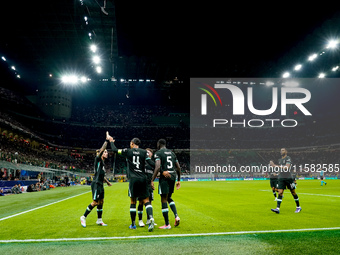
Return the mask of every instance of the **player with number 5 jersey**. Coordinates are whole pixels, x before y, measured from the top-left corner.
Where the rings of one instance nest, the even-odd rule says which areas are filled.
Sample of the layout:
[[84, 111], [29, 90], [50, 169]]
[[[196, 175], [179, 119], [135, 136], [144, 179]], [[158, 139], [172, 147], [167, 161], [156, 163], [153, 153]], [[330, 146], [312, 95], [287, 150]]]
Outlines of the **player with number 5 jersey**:
[[[159, 171], [160, 172], [159, 185], [158, 191], [161, 197], [162, 209], [163, 216], [165, 221], [165, 225], [159, 228], [164, 229], [171, 229], [171, 226], [169, 222], [168, 211], [168, 203], [175, 216], [175, 222], [174, 226], [176, 227], [180, 224], [180, 219], [177, 213], [177, 209], [174, 200], [172, 199], [172, 195], [174, 191], [175, 184], [178, 190], [180, 187], [180, 181], [181, 171], [180, 166], [175, 153], [170, 150], [166, 148], [166, 142], [164, 139], [160, 139], [157, 144], [157, 148], [159, 149], [155, 154], [155, 168], [151, 183], [152, 188], [154, 189], [154, 181]], [[177, 183], [176, 180], [176, 173], [177, 175]]]

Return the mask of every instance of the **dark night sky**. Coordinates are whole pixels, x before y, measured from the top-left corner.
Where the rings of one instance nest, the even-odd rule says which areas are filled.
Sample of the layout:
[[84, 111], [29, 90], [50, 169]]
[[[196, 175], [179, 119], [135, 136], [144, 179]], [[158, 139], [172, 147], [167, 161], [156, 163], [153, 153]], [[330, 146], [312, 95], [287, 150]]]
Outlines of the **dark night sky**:
[[[256, 66], [260, 63], [273, 61], [280, 65], [279, 60], [326, 22], [336, 14], [340, 15], [336, 8], [324, 3], [324, 8], [319, 5], [299, 5], [286, 3], [272, 5], [268, 5], [256, 3], [251, 5], [244, 3], [226, 3], [222, 1], [198, 2], [188, 6], [179, 1], [172, 1], [167, 4], [155, 4], [148, 2], [141, 2], [132, 6], [125, 1], [116, 1], [119, 44], [120, 52], [124, 54], [158, 55], [177, 60], [178, 64], [186, 67], [188, 76], [222, 76], [226, 74], [223, 70], [217, 71], [215, 67], [229, 63], [235, 63], [241, 66], [249, 64]], [[315, 44], [319, 45], [325, 38], [315, 37]], [[332, 36], [332, 31], [326, 31], [330, 33], [324, 36]]]
[[[246, 69], [242, 76], [270, 75], [270, 73], [261, 72], [261, 66], [265, 63], [270, 63], [275, 68], [286, 68], [281, 60], [285, 55], [290, 54], [293, 48], [301, 44], [311, 34], [309, 46], [314, 43], [318, 48], [334, 31], [323, 31], [324, 35], [314, 33], [330, 19], [340, 15], [336, 5], [324, 3], [317, 5], [313, 4], [303, 5], [292, 4], [287, 2], [268, 5], [257, 2], [250, 4], [243, 2], [206, 1], [202, 2], [164, 1], [129, 1], [115, 0], [118, 44], [119, 55], [153, 56], [174, 63], [178, 66], [184, 79], [191, 77], [232, 76], [241, 74], [234, 71], [236, 65], [238, 69]], [[5, 30], [17, 29], [22, 22], [28, 22], [31, 12], [28, 8], [29, 2], [21, 0], [16, 2], [15, 11], [2, 16], [0, 27]], [[13, 10], [13, 5], [10, 1], [4, 4], [4, 9]], [[40, 1], [43, 7], [46, 1]], [[4, 41], [11, 41], [9, 37]], [[35, 7], [40, 5], [35, 2]]]

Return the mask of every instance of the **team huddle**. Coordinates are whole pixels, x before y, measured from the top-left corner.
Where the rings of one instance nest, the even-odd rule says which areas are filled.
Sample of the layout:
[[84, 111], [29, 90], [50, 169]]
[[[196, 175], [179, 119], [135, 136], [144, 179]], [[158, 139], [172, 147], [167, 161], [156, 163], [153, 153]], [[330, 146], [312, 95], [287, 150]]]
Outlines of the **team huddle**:
[[110, 186], [113, 185], [106, 179], [105, 175], [104, 160], [109, 157], [106, 148], [109, 141], [112, 151], [126, 158], [127, 162], [127, 176], [129, 180], [129, 185], [128, 194], [131, 200], [130, 207], [130, 212], [131, 222], [130, 229], [136, 229], [137, 201], [139, 202], [138, 208], [139, 226], [144, 227], [145, 225], [142, 220], [143, 206], [145, 206], [147, 216], [148, 232], [153, 231], [155, 224], [153, 216], [153, 209], [152, 205], [154, 185], [154, 181], [159, 173], [159, 179], [158, 192], [161, 197], [162, 209], [165, 225], [158, 228], [161, 229], [170, 229], [168, 203], [175, 217], [174, 227], [179, 226], [180, 220], [175, 203], [172, 198], [175, 186], [179, 190], [181, 171], [180, 166], [176, 156], [172, 151], [166, 148], [166, 142], [163, 138], [157, 141], [157, 150], [154, 155], [154, 161], [151, 159], [153, 155], [153, 150], [149, 148], [145, 149], [139, 148], [141, 141], [137, 138], [133, 138], [130, 143], [130, 148], [119, 149], [114, 145], [115, 140], [106, 131], [106, 140], [101, 148], [96, 151], [96, 157], [94, 163], [94, 178], [91, 184], [92, 194], [92, 203], [86, 209], [84, 215], [80, 217], [81, 225], [86, 228], [86, 218], [93, 208], [97, 206], [97, 214], [98, 218], [96, 224], [103, 226], [107, 226], [102, 219], [104, 196], [104, 181]]

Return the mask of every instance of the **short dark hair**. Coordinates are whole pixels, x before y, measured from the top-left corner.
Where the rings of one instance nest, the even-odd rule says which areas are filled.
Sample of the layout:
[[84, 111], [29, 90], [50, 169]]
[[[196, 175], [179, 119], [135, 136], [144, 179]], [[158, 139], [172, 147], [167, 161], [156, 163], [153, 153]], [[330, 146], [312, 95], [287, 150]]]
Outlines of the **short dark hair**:
[[159, 139], [158, 142], [158, 144], [165, 146], [166, 144], [166, 140], [164, 139]]
[[132, 142], [136, 145], [138, 146], [142, 143], [141, 142], [139, 138], [134, 138], [130, 141]]

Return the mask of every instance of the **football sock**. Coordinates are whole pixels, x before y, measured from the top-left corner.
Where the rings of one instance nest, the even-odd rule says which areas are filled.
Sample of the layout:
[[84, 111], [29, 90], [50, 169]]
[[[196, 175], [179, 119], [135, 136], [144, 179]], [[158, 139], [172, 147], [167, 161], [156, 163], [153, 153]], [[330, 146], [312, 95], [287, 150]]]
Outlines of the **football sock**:
[[276, 193], [277, 192], [273, 191], [273, 194], [275, 198], [277, 197]]
[[175, 218], [178, 216], [177, 211], [177, 209], [174, 201], [171, 199], [171, 202], [169, 202], [169, 205], [174, 214]]
[[142, 220], [143, 212], [143, 204], [139, 204], [138, 207], [138, 216], [139, 220]]
[[168, 209], [168, 207], [167, 203], [162, 203], [162, 213], [165, 221], [165, 225], [169, 225]]
[[298, 195], [296, 194], [297, 195], [293, 195], [297, 208], [298, 207], [300, 206], [299, 201]]
[[92, 207], [91, 203], [86, 209], [85, 214], [84, 212], [84, 217], [88, 217], [86, 216], [91, 212], [94, 207], [93, 205]]
[[145, 205], [146, 211], [148, 218], [149, 219], [153, 218], [153, 208], [150, 202], [147, 202]]
[[131, 204], [130, 207], [130, 213], [131, 221], [133, 226], [135, 225], [136, 211], [136, 204]]
[[103, 206], [104, 205], [98, 205], [97, 208], [97, 213], [98, 219], [101, 219], [102, 218], [103, 208], [102, 210]]
[[277, 202], [277, 207], [279, 210], [282, 200], [283, 196], [278, 195]]

